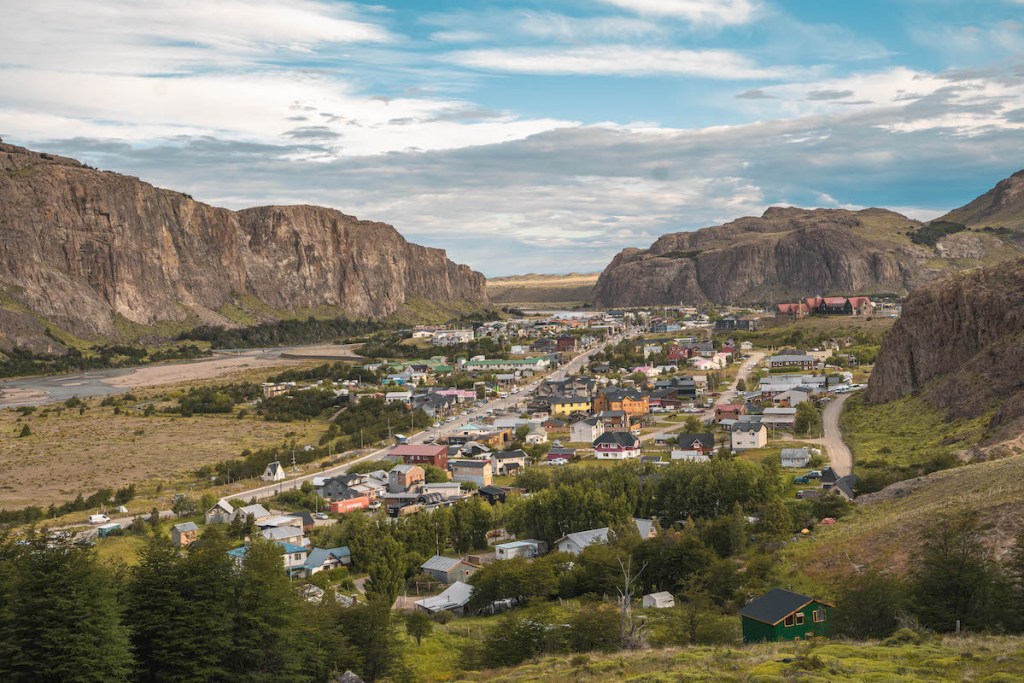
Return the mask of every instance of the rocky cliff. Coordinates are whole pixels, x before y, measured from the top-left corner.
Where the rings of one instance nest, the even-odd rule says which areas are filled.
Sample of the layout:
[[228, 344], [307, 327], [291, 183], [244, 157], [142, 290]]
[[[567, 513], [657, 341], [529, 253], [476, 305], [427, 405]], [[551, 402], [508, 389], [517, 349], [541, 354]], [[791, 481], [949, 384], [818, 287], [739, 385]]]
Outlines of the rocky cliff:
[[944, 219], [965, 224], [968, 229], [941, 235], [934, 241], [922, 240], [922, 223], [885, 209], [853, 211], [830, 209], [769, 208], [761, 217], [745, 217], [720, 226], [665, 235], [647, 249], [627, 249], [618, 254], [602, 274], [596, 286], [597, 304], [604, 307], [655, 304], [743, 303], [776, 302], [811, 294], [853, 294], [904, 293], [950, 270], [974, 268], [1024, 254], [1024, 211], [1024, 171], [1006, 180], [970, 204], [947, 215]]
[[486, 301], [484, 276], [448, 259], [444, 251], [410, 244], [390, 225], [360, 220], [331, 209], [309, 206], [269, 206], [235, 212], [197, 202], [183, 193], [157, 188], [132, 177], [92, 169], [73, 161], [0, 143], [0, 307], [30, 342], [41, 319], [84, 337], [117, 337], [125, 322], [141, 325], [215, 323], [230, 324], [229, 310], [248, 305], [247, 313], [266, 318], [323, 309], [358, 317], [384, 317], [398, 310], [410, 297], [442, 301]]
[[1024, 415], [1024, 258], [966, 273], [954, 273], [913, 292], [905, 303], [901, 317], [886, 336], [870, 379], [866, 397], [871, 402], [886, 402], [916, 391], [934, 405], [946, 410], [950, 418], [964, 417], [971, 418], [991, 413], [990, 430], [993, 436], [1012, 436], [1018, 431], [1014, 426]]

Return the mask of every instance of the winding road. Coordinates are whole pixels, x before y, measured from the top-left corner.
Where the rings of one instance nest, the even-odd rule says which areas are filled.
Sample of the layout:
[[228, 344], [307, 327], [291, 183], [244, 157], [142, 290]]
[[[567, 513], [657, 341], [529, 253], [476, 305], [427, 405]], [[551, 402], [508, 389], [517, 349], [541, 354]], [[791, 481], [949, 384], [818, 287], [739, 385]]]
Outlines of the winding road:
[[829, 457], [830, 465], [835, 472], [841, 476], [852, 474], [852, 464], [853, 460], [852, 453], [843, 439], [839, 424], [839, 420], [844, 404], [851, 394], [847, 393], [840, 396], [829, 402], [823, 410], [823, 427], [824, 435], [821, 439], [805, 440], [825, 446]]

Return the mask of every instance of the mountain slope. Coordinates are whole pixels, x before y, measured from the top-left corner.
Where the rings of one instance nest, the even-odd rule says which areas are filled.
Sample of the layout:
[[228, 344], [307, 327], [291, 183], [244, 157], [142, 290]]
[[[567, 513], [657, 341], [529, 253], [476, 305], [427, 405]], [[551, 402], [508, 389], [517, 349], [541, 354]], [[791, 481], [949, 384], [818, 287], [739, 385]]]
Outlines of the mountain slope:
[[232, 323], [224, 309], [242, 302], [271, 317], [321, 310], [361, 317], [384, 317], [398, 310], [411, 297], [443, 301], [486, 301], [484, 276], [447, 259], [444, 251], [408, 243], [392, 226], [353, 218], [334, 210], [310, 206], [261, 207], [235, 212], [197, 202], [182, 193], [157, 188], [132, 177], [92, 169], [74, 161], [0, 143], [0, 305], [27, 330], [37, 318], [84, 337], [117, 337], [119, 323], [149, 326], [171, 323]]
[[869, 382], [866, 399], [874, 403], [883, 403], [917, 391], [931, 404], [947, 411], [951, 418], [974, 418], [995, 410], [989, 425], [990, 441], [1002, 440], [1019, 434], [1024, 423], [1024, 258], [967, 273], [951, 274], [912, 293], [904, 305], [901, 318], [886, 335]]
[[630, 248], [619, 253], [602, 273], [596, 287], [598, 306], [686, 303], [747, 303], [772, 302], [813, 294], [857, 294], [904, 293], [952, 269], [970, 269], [1024, 254], [1024, 242], [1015, 229], [1024, 226], [1024, 172], [1006, 180], [982, 197], [945, 217], [947, 221], [966, 222], [969, 229], [948, 233], [922, 230], [922, 223], [885, 209], [850, 210], [770, 207], [761, 217], [745, 217], [720, 226], [664, 235], [645, 250]]

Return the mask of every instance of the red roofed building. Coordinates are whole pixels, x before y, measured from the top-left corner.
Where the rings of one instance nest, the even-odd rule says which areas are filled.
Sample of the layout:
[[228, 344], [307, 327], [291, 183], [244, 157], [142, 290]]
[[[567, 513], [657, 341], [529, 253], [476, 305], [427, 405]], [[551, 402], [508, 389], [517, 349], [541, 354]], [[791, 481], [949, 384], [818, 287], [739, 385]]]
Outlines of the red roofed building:
[[414, 464], [418, 465], [429, 464], [446, 471], [448, 465], [447, 446], [432, 444], [424, 445], [398, 445], [389, 452], [390, 456], [403, 459], [406, 464]]
[[715, 422], [720, 424], [722, 420], [728, 419], [737, 420], [742, 415], [746, 414], [747, 410], [743, 404], [721, 404], [715, 407]]
[[868, 297], [824, 297], [816, 296], [804, 298], [800, 303], [786, 303], [777, 305], [776, 313], [777, 317], [787, 317], [796, 319], [815, 314], [820, 315], [869, 315], [873, 310], [873, 305]]

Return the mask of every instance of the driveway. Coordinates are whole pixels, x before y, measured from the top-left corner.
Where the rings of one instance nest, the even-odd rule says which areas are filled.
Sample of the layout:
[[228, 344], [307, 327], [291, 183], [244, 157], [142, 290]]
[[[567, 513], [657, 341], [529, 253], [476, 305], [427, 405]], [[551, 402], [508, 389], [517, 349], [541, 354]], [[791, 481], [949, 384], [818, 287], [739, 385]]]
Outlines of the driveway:
[[843, 394], [828, 403], [823, 411], [823, 424], [824, 436], [820, 439], [801, 439], [805, 441], [823, 445], [827, 450], [832, 469], [841, 476], [852, 474], [852, 453], [843, 440], [839, 425], [839, 419], [843, 406], [851, 394]]

